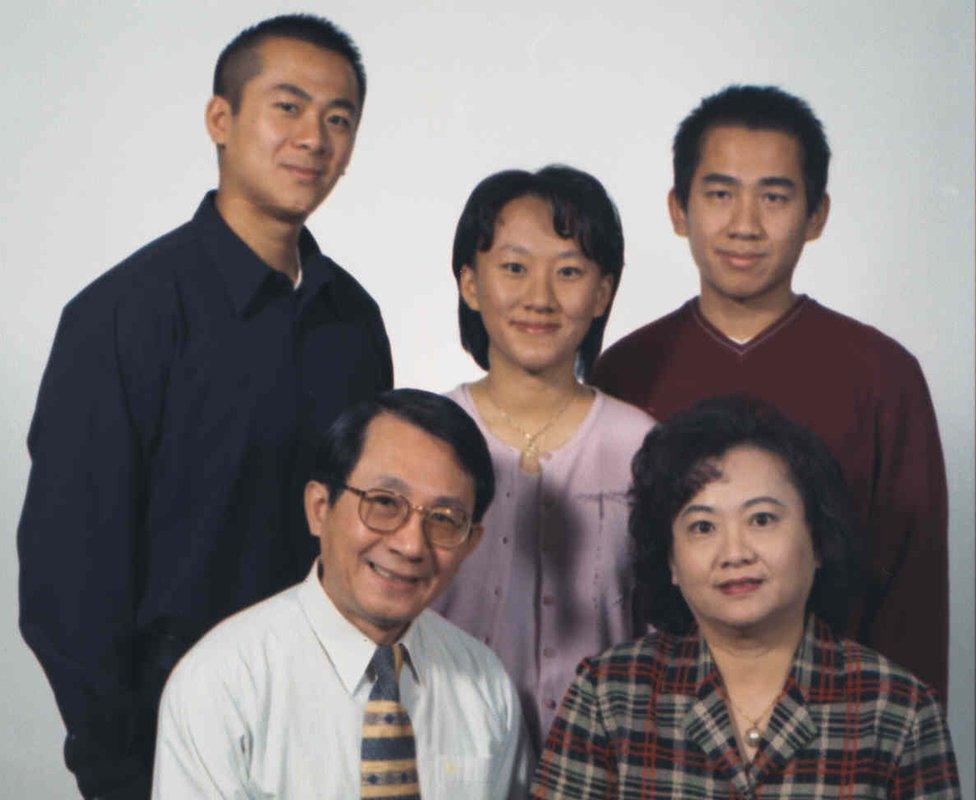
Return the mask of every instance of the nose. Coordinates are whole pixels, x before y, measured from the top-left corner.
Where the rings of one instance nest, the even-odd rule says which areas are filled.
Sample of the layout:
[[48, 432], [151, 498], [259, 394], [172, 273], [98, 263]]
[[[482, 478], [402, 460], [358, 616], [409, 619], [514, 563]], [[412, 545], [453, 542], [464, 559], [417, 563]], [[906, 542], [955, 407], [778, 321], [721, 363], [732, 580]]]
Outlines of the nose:
[[426, 535], [423, 530], [423, 515], [412, 508], [409, 517], [397, 530], [384, 535], [384, 540], [388, 548], [405, 559], [414, 562], [422, 561], [426, 556], [429, 546]]
[[296, 131], [295, 142], [298, 147], [317, 155], [327, 154], [331, 148], [331, 141], [329, 137], [327, 125], [319, 115], [312, 113], [307, 113], [302, 116]]
[[764, 234], [760, 212], [759, 199], [747, 195], [742, 195], [736, 199], [732, 207], [732, 214], [728, 229], [729, 236], [736, 239], [753, 240], [762, 238]]
[[549, 312], [553, 311], [557, 304], [556, 298], [553, 288], [552, 277], [547, 270], [539, 269], [533, 269], [527, 282], [523, 299], [523, 303], [526, 308], [534, 311]]
[[756, 555], [749, 541], [748, 535], [741, 525], [730, 525], [725, 528], [724, 534], [721, 539], [721, 546], [719, 554], [721, 567], [734, 567], [752, 564], [756, 559]]

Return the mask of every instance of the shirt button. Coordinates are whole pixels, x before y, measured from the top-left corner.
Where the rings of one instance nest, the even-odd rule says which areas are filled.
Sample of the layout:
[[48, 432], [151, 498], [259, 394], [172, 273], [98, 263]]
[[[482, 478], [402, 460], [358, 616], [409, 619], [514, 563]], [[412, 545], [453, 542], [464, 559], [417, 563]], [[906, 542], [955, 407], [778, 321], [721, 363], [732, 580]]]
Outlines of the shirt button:
[[543, 650], [543, 656], [547, 658], [551, 658], [555, 656], [555, 652], [553, 648], [548, 648], [548, 647]]
[[554, 602], [554, 597], [551, 595], [545, 595], [542, 599], [543, 605], [547, 606], [551, 606]]
[[501, 591], [500, 587], [495, 587], [493, 591], [494, 595], [494, 596], [499, 597], [501, 593]]
[[502, 539], [502, 543], [504, 544], [508, 544], [509, 540], [510, 539], [506, 536], [503, 536]]
[[483, 638], [483, 642], [487, 645], [489, 645], [490, 644], [491, 638], [487, 636]]
[[554, 699], [548, 699], [545, 703], [545, 707], [549, 710], [555, 710], [557, 705]]

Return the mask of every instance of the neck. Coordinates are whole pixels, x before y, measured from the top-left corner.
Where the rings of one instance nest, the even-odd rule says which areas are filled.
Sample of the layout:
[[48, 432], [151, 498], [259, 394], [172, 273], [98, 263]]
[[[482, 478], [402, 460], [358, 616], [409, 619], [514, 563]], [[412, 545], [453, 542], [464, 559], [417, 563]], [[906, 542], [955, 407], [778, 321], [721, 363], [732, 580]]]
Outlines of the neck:
[[540, 373], [530, 373], [496, 357], [488, 374], [480, 383], [487, 392], [491, 401], [498, 404], [508, 413], [517, 417], [547, 417], [563, 405], [572, 394], [582, 391], [573, 371], [572, 362], [560, 368]]
[[703, 316], [714, 326], [726, 336], [734, 340], [747, 340], [756, 336], [783, 316], [798, 299], [789, 284], [778, 290], [761, 296], [742, 299], [733, 298], [719, 294], [703, 283], [699, 299], [699, 308]]
[[235, 234], [243, 241], [270, 267], [284, 274], [294, 283], [298, 277], [300, 265], [298, 251], [298, 240], [302, 227], [302, 222], [291, 222], [275, 219], [260, 211], [247, 201], [234, 197], [229, 197], [218, 189], [216, 207], [222, 218]]
[[728, 692], [735, 698], [740, 697], [771, 696], [778, 694], [790, 670], [797, 647], [803, 635], [804, 621], [802, 616], [797, 620], [789, 620], [779, 625], [767, 626], [761, 632], [730, 630], [701, 626], [701, 630]]

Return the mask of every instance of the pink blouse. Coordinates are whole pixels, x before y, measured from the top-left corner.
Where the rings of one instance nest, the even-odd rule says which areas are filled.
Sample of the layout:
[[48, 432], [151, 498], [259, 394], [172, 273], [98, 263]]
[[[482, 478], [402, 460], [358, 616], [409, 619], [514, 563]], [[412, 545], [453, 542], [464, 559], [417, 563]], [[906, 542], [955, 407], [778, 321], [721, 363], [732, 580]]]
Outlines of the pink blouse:
[[487, 439], [496, 475], [496, 496], [484, 519], [485, 533], [479, 546], [464, 562], [447, 590], [431, 607], [494, 649], [515, 681], [536, 756], [580, 660], [633, 637], [631, 548], [627, 527], [631, 459], [655, 421], [644, 412], [597, 391], [593, 405], [574, 436], [542, 462], [541, 474], [528, 474], [518, 467], [520, 451], [491, 434], [480, 416], [465, 384], [447, 394], [471, 415]]

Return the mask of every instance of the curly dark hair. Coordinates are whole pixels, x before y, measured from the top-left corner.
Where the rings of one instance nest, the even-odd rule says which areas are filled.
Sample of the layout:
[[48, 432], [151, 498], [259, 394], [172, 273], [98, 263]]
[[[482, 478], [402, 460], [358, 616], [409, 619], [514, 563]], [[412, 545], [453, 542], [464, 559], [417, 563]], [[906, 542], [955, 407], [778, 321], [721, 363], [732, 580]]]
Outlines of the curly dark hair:
[[693, 624], [693, 616], [677, 586], [672, 585], [669, 563], [673, 540], [672, 524], [680, 511], [705, 485], [720, 476], [714, 462], [736, 446], [753, 446], [780, 457], [788, 468], [788, 477], [801, 496], [814, 548], [820, 562], [806, 607], [834, 628], [842, 628], [848, 617], [860, 578], [860, 542], [852, 506], [839, 464], [819, 437], [765, 402], [741, 394], [706, 399], [676, 414], [650, 432], [632, 461], [633, 484], [629, 530], [636, 547], [636, 577], [642, 617], [659, 629], [674, 633], [686, 633]]
[[[463, 266], [474, 266], [476, 254], [491, 249], [498, 214], [508, 202], [526, 196], [537, 197], [551, 204], [553, 229], [561, 237], [575, 240], [585, 255], [600, 267], [602, 274], [613, 276], [611, 300], [604, 314], [593, 320], [579, 347], [576, 372], [585, 381], [601, 349], [604, 331], [624, 264], [624, 238], [617, 209], [601, 183], [589, 173], [564, 165], [549, 165], [534, 173], [523, 170], [506, 170], [482, 179], [469, 196], [457, 224], [453, 246], [452, 267], [455, 279], [459, 280]], [[479, 313], [469, 308], [459, 293], [458, 314], [461, 345], [483, 369], [488, 370], [488, 335]]]

